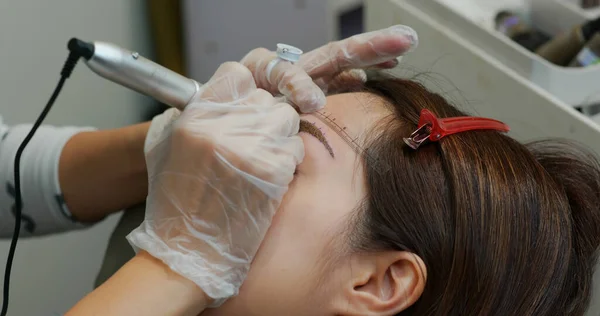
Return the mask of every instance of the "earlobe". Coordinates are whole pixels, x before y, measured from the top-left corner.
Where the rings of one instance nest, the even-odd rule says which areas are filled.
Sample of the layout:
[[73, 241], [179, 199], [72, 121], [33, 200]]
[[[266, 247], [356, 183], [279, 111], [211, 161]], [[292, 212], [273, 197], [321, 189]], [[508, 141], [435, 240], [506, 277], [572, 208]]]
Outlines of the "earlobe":
[[345, 308], [341, 312], [345, 315], [391, 315], [401, 312], [415, 303], [421, 295], [425, 287], [427, 271], [422, 259], [411, 252], [391, 252], [370, 254], [360, 258], [355, 261], [352, 268], [352, 276], [345, 293]]

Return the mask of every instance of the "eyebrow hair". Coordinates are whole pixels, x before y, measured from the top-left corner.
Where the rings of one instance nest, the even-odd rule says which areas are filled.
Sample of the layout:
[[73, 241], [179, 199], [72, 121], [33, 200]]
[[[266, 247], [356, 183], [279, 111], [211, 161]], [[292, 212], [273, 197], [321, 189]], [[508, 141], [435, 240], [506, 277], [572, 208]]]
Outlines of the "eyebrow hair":
[[299, 132], [305, 132], [313, 136], [322, 143], [327, 150], [333, 159], [334, 158], [335, 158], [332, 147], [330, 145], [325, 137], [319, 128], [314, 124], [306, 120], [301, 119], [300, 122], [299, 128]]
[[337, 123], [335, 118], [331, 119], [331, 113], [327, 113], [326, 111], [317, 111], [313, 113], [317, 119], [326, 125], [339, 135], [342, 140], [349, 145], [352, 150], [360, 156], [369, 158], [373, 164], [374, 162], [377, 166], [376, 170], [381, 173], [387, 172], [390, 168], [389, 164], [379, 158], [375, 157], [361, 146], [358, 141], [360, 137], [353, 138], [347, 131], [345, 126], [342, 126]]

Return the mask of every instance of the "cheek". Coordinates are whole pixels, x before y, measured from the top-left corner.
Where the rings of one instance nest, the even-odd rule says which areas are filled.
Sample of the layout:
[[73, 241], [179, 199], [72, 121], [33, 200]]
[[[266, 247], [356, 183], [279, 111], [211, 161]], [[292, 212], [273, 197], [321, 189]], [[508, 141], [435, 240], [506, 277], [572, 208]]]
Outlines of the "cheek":
[[292, 184], [273, 220], [253, 263], [245, 287], [249, 291], [260, 289], [261, 295], [272, 295], [281, 296], [281, 291], [290, 291], [289, 284], [294, 284], [294, 293], [300, 297], [304, 295], [312, 295], [316, 282], [323, 277], [318, 275], [319, 269], [323, 254], [330, 253], [331, 241], [335, 232], [340, 229], [345, 217], [353, 208], [346, 206], [343, 200], [331, 200], [332, 196], [340, 196], [340, 192], [328, 188], [322, 181], [309, 182], [308, 177], [298, 175]]
[[[316, 284], [324, 277], [320, 275], [319, 260], [325, 248], [328, 243], [324, 236], [325, 226], [315, 212], [319, 204], [316, 200], [308, 199], [305, 191], [301, 192], [296, 188], [291, 187], [275, 217], [252, 264], [248, 275], [240, 290], [240, 295], [229, 302], [229, 307], [240, 311], [240, 315], [287, 315], [291, 309], [297, 314], [312, 315], [318, 313], [312, 308], [326, 302], [327, 298], [317, 294], [315, 290]], [[305, 301], [311, 301], [315, 305], [307, 305]]]
[[322, 209], [323, 201], [322, 193], [317, 190], [312, 190], [308, 187], [301, 185], [303, 175], [299, 175], [291, 186], [273, 220], [270, 228], [259, 251], [259, 255], [282, 261], [289, 261], [285, 266], [300, 270], [303, 265], [310, 265], [313, 259], [318, 257], [324, 246], [326, 239], [326, 232], [333, 221], [329, 217]]
[[[331, 253], [331, 240], [346, 222], [346, 218], [355, 207], [352, 197], [342, 197], [341, 188], [337, 189], [324, 185], [324, 180], [311, 182], [300, 174], [291, 186], [274, 218], [256, 257], [251, 270], [255, 269], [276, 275], [272, 279], [298, 283], [308, 282], [319, 277], [314, 274], [315, 269], [322, 260], [323, 254]], [[315, 284], [308, 284], [309, 289]]]
[[326, 173], [320, 173], [319, 176], [309, 176], [300, 174], [295, 177], [283, 199], [282, 203], [274, 217], [268, 235], [269, 239], [283, 240], [297, 245], [307, 252], [316, 248], [323, 249], [324, 245], [341, 227], [347, 217], [356, 207], [358, 200], [355, 190], [351, 190], [352, 185], [347, 183], [343, 184], [338, 182], [339, 178]]

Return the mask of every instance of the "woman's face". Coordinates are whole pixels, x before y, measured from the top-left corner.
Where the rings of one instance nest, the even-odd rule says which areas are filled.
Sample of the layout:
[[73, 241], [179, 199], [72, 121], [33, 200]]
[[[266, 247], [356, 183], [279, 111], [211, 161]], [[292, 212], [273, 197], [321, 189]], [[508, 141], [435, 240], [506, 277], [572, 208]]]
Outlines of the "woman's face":
[[356, 145], [360, 145], [365, 135], [372, 127], [375, 121], [385, 113], [382, 106], [377, 106], [373, 96], [365, 93], [347, 93], [328, 97], [326, 107], [317, 114], [301, 115], [300, 135], [305, 144], [305, 158], [297, 168], [297, 172], [264, 240], [252, 264], [251, 268], [238, 296], [231, 299], [218, 309], [209, 310], [203, 315], [321, 315], [334, 313], [330, 305], [335, 298], [350, 264], [335, 264], [333, 270], [326, 267], [327, 259], [334, 260], [345, 242], [335, 239], [348, 224], [348, 217], [354, 212], [366, 193], [360, 155]]

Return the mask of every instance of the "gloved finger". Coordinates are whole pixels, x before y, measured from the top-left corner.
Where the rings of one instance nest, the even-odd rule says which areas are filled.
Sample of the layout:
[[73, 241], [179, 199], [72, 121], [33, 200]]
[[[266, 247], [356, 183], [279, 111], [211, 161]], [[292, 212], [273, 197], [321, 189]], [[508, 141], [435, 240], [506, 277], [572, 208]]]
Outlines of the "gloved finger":
[[266, 75], [266, 70], [270, 61], [277, 57], [275, 52], [269, 50], [263, 47], [254, 49], [244, 56], [240, 62], [243, 65], [249, 69], [251, 73], [254, 78], [257, 87], [264, 89], [272, 93], [278, 92], [276, 86], [272, 86], [269, 82]]
[[402, 57], [403, 56], [399, 56], [399, 57], [393, 59], [379, 64], [375, 66], [376, 68], [385, 69], [390, 69], [396, 67], [399, 63]]
[[273, 69], [270, 75], [270, 81], [277, 85], [280, 92], [287, 97], [292, 103], [297, 105], [301, 112], [308, 113], [322, 109], [325, 105], [326, 97], [324, 93], [308, 74], [302, 68], [285, 61], [279, 61]]
[[278, 59], [275, 53], [264, 48], [258, 48], [253, 50], [244, 57], [241, 62], [244, 65], [250, 70], [256, 82], [257, 86], [273, 93], [280, 93], [287, 97], [288, 100], [298, 106], [301, 111], [306, 113], [322, 109], [325, 104], [325, 95], [318, 85], [315, 84], [310, 76], [301, 68], [287, 61]]
[[297, 135], [291, 136], [284, 139], [277, 148], [291, 155], [292, 159], [288, 161], [289, 165], [285, 166], [286, 170], [290, 170], [288, 168], [292, 167], [292, 170], [295, 171], [296, 166], [302, 162], [305, 154], [303, 141], [301, 137]]
[[[276, 104], [277, 103], [285, 103], [292, 107], [296, 113], [302, 113], [302, 112], [299, 107], [290, 100], [285, 96], [281, 95], [283, 96], [279, 96], [275, 97]], [[326, 92], [325, 90], [322, 91]]]
[[240, 63], [234, 62], [227, 62], [220, 65], [220, 66], [208, 82], [201, 87], [199, 92], [194, 97], [191, 101], [198, 100], [209, 101], [221, 103], [234, 101], [247, 96], [256, 89], [256, 85], [254, 79], [250, 70]]
[[[281, 138], [275, 143], [268, 142], [268, 148], [263, 148], [259, 151], [255, 151], [250, 158], [240, 163], [239, 169], [252, 175], [266, 182], [260, 189], [271, 197], [282, 196], [286, 192], [281, 192], [282, 184], [289, 184], [293, 179], [293, 175], [297, 165], [301, 163], [304, 157], [304, 144], [302, 140], [298, 135], [289, 137]], [[270, 189], [267, 186], [274, 183], [280, 184]]]
[[335, 76], [330, 76], [322, 78], [324, 84], [327, 88], [327, 93], [343, 93], [343, 92], [360, 90], [360, 89], [364, 84], [367, 80], [367, 76], [364, 70], [360, 69], [353, 69], [344, 71], [339, 74]]
[[341, 41], [333, 42], [305, 54], [300, 59], [298, 63], [312, 78], [318, 78], [327, 75], [333, 75], [347, 69], [369, 67], [389, 62], [395, 58], [415, 49], [418, 44], [418, 38], [416, 33], [412, 28], [402, 25], [396, 25], [389, 28], [356, 35]]
[[260, 122], [263, 124], [264, 128], [268, 129], [268, 133], [272, 135], [277, 135], [290, 136], [297, 135], [299, 131], [300, 118], [298, 113], [293, 107], [286, 103], [281, 103], [274, 105], [269, 114], [269, 122]]
[[[239, 178], [241, 173], [246, 179], [251, 180], [252, 184], [257, 187], [268, 196], [273, 199], [280, 199], [284, 195], [288, 185], [292, 179], [297, 166], [302, 160], [304, 156], [304, 144], [302, 140], [298, 135], [289, 137], [269, 138], [265, 138], [252, 146], [255, 149], [251, 151], [233, 151], [230, 147], [228, 152], [222, 149], [222, 155], [219, 156], [220, 160], [231, 166], [232, 176]], [[248, 141], [257, 141], [257, 138], [249, 138]]]
[[144, 152], [147, 153], [159, 143], [163, 141], [168, 135], [162, 132], [175, 121], [180, 115], [181, 111], [176, 108], [169, 108], [161, 114], [157, 115], [153, 118], [145, 139], [144, 146]]
[[265, 90], [259, 88], [250, 93], [248, 97], [239, 101], [240, 104], [245, 105], [264, 106], [268, 107], [273, 106], [278, 103], [276, 99], [272, 96], [272, 94]]
[[297, 167], [303, 160], [305, 152], [304, 145], [301, 137], [296, 135], [278, 140], [277, 146], [273, 146], [269, 151], [273, 158], [264, 157], [267, 159], [279, 159], [278, 163], [269, 168], [269, 173], [271, 171], [270, 180], [277, 183], [282, 183], [289, 184], [293, 179], [294, 173]]

